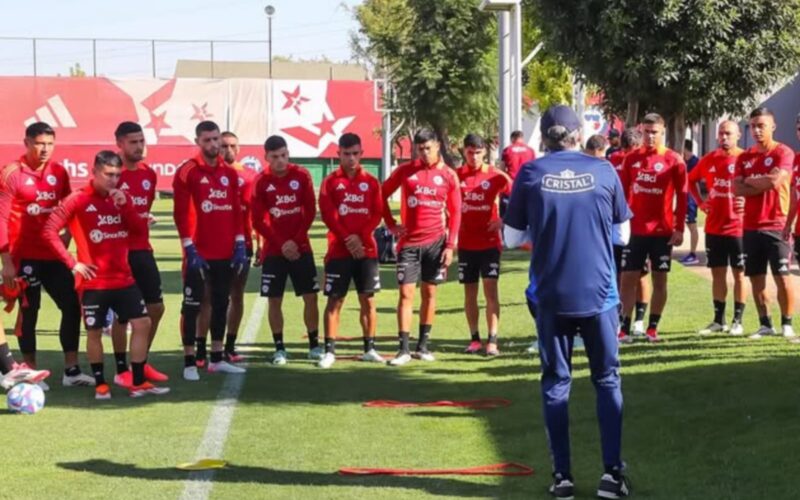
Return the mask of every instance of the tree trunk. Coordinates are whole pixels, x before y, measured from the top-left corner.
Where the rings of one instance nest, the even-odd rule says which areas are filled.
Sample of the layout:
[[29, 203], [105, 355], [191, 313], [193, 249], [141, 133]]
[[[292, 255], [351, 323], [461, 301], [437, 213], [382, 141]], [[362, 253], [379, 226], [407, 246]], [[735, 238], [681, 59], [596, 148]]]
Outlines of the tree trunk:
[[686, 126], [685, 113], [682, 111], [678, 111], [667, 119], [667, 146], [680, 154], [683, 153], [686, 134]]
[[451, 152], [451, 146], [448, 132], [446, 128], [438, 125], [434, 126], [434, 131], [438, 137], [440, 142], [440, 152], [442, 159], [448, 166], [453, 167], [455, 166], [455, 160]]
[[626, 120], [626, 127], [632, 127], [636, 126], [638, 122], [639, 102], [636, 98], [631, 97], [628, 101], [628, 106]]

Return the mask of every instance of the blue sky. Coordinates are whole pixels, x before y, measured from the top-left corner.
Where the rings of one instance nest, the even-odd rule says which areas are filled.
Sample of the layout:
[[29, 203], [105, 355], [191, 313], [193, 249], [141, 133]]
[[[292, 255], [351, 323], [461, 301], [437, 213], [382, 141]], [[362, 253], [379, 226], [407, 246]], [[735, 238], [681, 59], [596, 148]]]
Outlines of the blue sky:
[[[0, 7], [6, 20], [1, 35], [7, 37], [122, 38], [172, 40], [267, 40], [267, 19], [263, 8], [269, 3], [277, 9], [273, 19], [273, 55], [312, 59], [324, 56], [335, 61], [350, 59], [349, 31], [358, 28], [347, 8], [361, 3], [357, 0], [141, 0], [133, 2], [101, 0], [39, 0], [33, 3], [16, 0], [0, 0]], [[150, 44], [99, 42], [97, 48], [99, 74], [128, 77], [149, 76], [152, 72]], [[77, 62], [91, 75], [92, 55], [91, 42], [41, 41], [37, 45], [37, 69], [40, 75], [67, 74], [70, 66]], [[182, 44], [159, 42], [156, 47], [157, 76], [171, 76], [176, 59], [209, 59], [209, 44], [201, 43]], [[0, 75], [19, 75], [32, 74], [32, 43], [28, 40], [0, 40]], [[215, 59], [266, 61], [266, 43], [246, 44], [223, 43], [215, 45]]]

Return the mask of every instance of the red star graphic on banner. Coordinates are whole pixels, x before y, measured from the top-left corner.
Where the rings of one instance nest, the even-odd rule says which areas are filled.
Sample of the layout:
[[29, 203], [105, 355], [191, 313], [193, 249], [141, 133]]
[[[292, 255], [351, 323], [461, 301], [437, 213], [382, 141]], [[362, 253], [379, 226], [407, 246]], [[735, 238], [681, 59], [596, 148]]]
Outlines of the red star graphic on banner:
[[328, 134], [336, 135], [333, 126], [339, 121], [334, 119], [329, 119], [323, 116], [322, 121], [313, 125], [320, 129], [320, 138]]
[[150, 122], [144, 128], [152, 128], [157, 136], [159, 136], [162, 129], [169, 128], [166, 122], [165, 118], [166, 112], [156, 115], [153, 111], [148, 109], [150, 116]]
[[214, 116], [214, 115], [208, 112], [207, 109], [208, 103], [204, 103], [201, 107], [194, 104], [192, 104], [193, 110], [194, 108], [194, 113], [190, 119], [193, 120], [197, 120], [202, 121]]
[[298, 114], [301, 114], [301, 105], [306, 102], [311, 101], [308, 98], [301, 96], [300, 86], [298, 85], [293, 92], [282, 91], [287, 100], [282, 109], [284, 110], [289, 108], [293, 108]]

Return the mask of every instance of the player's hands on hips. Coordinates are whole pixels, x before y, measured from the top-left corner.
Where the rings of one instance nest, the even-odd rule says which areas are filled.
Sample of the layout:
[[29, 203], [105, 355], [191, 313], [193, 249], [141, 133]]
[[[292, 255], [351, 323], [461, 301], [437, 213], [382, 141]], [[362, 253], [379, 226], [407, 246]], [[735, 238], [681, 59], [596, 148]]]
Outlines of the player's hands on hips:
[[79, 275], [83, 277], [84, 279], [89, 280], [93, 279], [96, 275], [97, 266], [95, 265], [78, 262], [75, 265], [72, 270], [73, 274]]
[[735, 213], [738, 214], [743, 214], [744, 212], [745, 202], [745, 198], [743, 197], [736, 197], [735, 196], [733, 205]]
[[116, 207], [120, 207], [124, 206], [127, 202], [127, 198], [122, 190], [116, 189], [112, 189], [109, 194], [112, 200]]
[[3, 253], [0, 257], [2, 261], [2, 277], [3, 283], [7, 285], [9, 288], [13, 289], [17, 286], [15, 280], [17, 273], [13, 261], [9, 253]]
[[443, 251], [441, 261], [443, 268], [447, 268], [448, 267], [452, 264], [453, 258], [453, 249], [451, 248], [447, 248]]
[[204, 258], [199, 254], [194, 244], [190, 244], [184, 248], [186, 259], [186, 263], [188, 270], [195, 272], [199, 272], [205, 280], [205, 271], [210, 268]]
[[497, 220], [490, 221], [488, 225], [487, 226], [487, 231], [490, 232], [494, 232], [502, 230], [503, 226], [503, 222], [502, 219], [495, 219]]
[[300, 254], [298, 245], [292, 240], [288, 240], [281, 246], [281, 251], [284, 257], [291, 261], [299, 260]]
[[404, 225], [400, 224], [398, 224], [391, 228], [390, 227], [390, 232], [397, 238], [399, 239], [404, 237], [407, 233], [407, 229]]
[[682, 231], [674, 231], [672, 236], [670, 239], [668, 244], [672, 246], [681, 246], [683, 242], [684, 236], [684, 235]]
[[710, 202], [706, 201], [699, 205], [699, 209], [703, 212], [707, 214], [710, 212], [711, 208]]
[[151, 212], [147, 214], [148, 222], [148, 226], [151, 227], [155, 226], [157, 224], [157, 220], [156, 219]]
[[363, 259], [365, 256], [365, 250], [361, 239], [357, 234], [352, 234], [345, 238], [344, 242], [347, 249], [355, 259]]
[[241, 274], [249, 263], [249, 260], [246, 254], [246, 246], [244, 241], [236, 241], [234, 246], [234, 250], [231, 262], [231, 266], [237, 274]]

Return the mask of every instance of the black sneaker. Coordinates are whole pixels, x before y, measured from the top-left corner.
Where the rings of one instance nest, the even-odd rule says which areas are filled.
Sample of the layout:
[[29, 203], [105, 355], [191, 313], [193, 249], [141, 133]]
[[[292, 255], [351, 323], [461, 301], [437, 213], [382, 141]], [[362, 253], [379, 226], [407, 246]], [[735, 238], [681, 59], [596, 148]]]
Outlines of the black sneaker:
[[553, 483], [549, 490], [550, 493], [554, 498], [562, 500], [573, 500], [574, 496], [574, 485], [571, 476], [560, 474], [562, 473], [553, 473]]
[[597, 492], [597, 497], [605, 499], [618, 499], [623, 497], [627, 497], [630, 493], [630, 484], [628, 479], [618, 470], [604, 473], [601, 477]]

